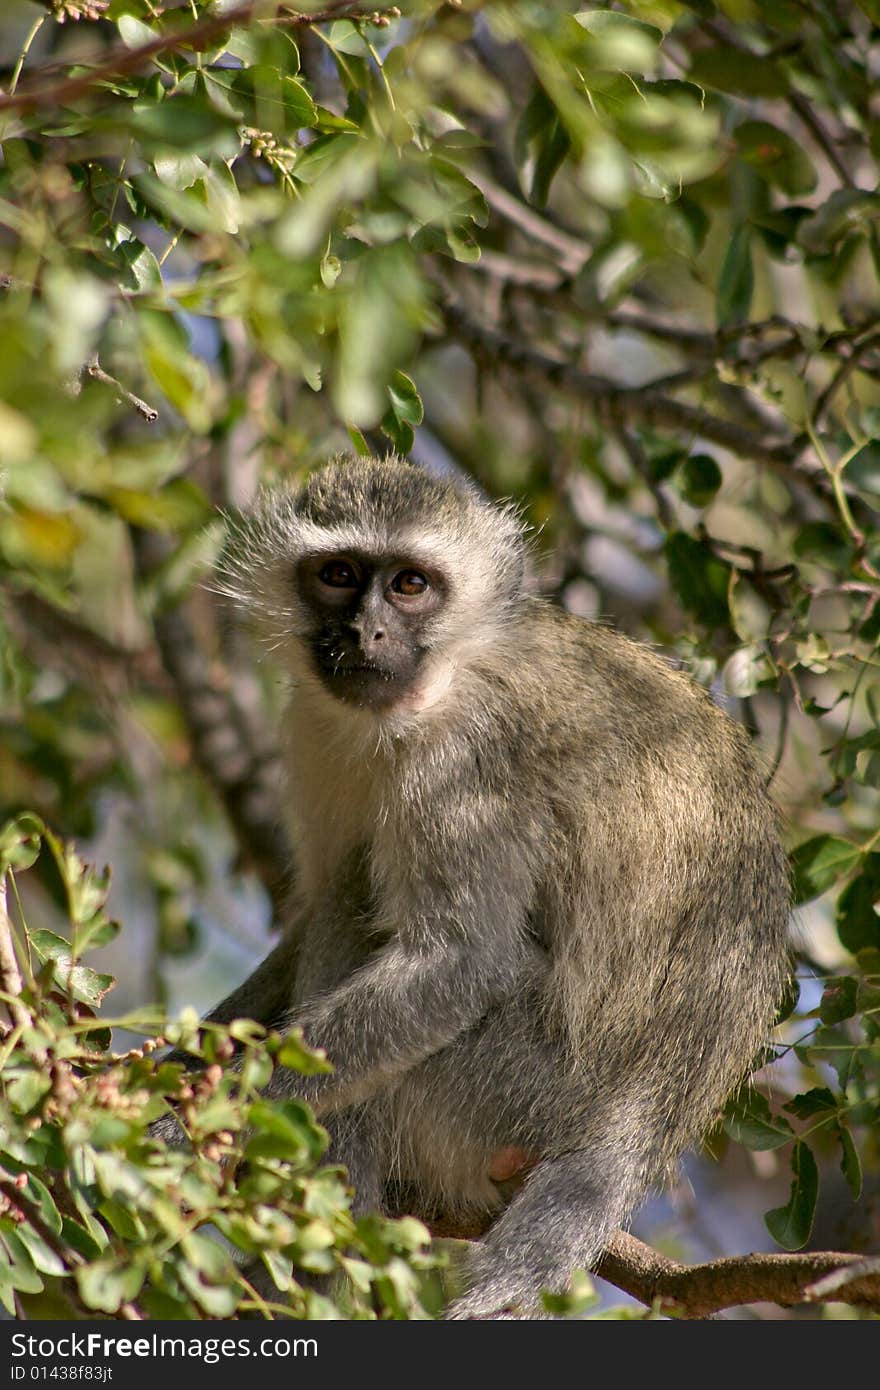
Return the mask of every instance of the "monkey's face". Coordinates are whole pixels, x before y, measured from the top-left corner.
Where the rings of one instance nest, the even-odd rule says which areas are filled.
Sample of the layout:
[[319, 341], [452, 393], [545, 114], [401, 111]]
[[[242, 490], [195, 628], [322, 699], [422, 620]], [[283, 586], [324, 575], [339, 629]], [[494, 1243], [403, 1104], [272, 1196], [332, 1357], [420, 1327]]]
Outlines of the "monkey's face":
[[441, 572], [410, 557], [371, 556], [360, 552], [330, 553], [307, 556], [296, 568], [297, 590], [310, 618], [306, 639], [318, 674], [326, 689], [343, 702], [379, 709], [391, 707], [413, 690], [425, 663], [432, 621], [442, 612], [447, 596], [447, 584]]

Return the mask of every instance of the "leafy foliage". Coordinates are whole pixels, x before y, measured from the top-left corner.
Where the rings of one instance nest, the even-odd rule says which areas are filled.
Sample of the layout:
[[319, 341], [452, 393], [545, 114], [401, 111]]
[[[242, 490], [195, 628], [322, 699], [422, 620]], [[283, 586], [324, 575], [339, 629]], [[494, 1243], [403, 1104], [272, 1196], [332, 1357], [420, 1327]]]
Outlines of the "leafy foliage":
[[[113, 982], [82, 963], [81, 954], [118, 929], [103, 911], [109, 879], [86, 866], [31, 815], [7, 824], [0, 837], [0, 880], [18, 888], [22, 870], [34, 863], [41, 848], [53, 857], [68, 902], [69, 945], [18, 923], [24, 990], [6, 997], [13, 1025], [3, 1036], [0, 1106], [0, 1301], [9, 1313], [40, 1317], [146, 1316], [179, 1319], [229, 1318], [247, 1310], [309, 1318], [419, 1318], [436, 1310], [441, 1288], [430, 1280], [438, 1260], [425, 1252], [429, 1234], [416, 1219], [353, 1218], [344, 1170], [320, 1165], [327, 1137], [304, 1104], [270, 1101], [260, 1095], [275, 1066], [324, 1071], [330, 1065], [295, 1036], [283, 1039], [246, 1020], [200, 1027], [193, 1012], [166, 1026], [156, 1009], [115, 1021], [131, 1030], [164, 1033], [123, 1054], [111, 1053], [107, 1021], [95, 1022], [94, 1008]], [[171, 1148], [150, 1136], [148, 1125], [174, 1105], [190, 1145]], [[182, 1045], [201, 1061], [201, 1069], [187, 1074], [181, 1064], [154, 1056], [164, 1039]], [[276, 1292], [259, 1294], [251, 1283], [253, 1263], [264, 1265]], [[299, 1281], [313, 1275], [337, 1276], [335, 1298]], [[12, 925], [4, 910], [0, 928], [6, 937]]]

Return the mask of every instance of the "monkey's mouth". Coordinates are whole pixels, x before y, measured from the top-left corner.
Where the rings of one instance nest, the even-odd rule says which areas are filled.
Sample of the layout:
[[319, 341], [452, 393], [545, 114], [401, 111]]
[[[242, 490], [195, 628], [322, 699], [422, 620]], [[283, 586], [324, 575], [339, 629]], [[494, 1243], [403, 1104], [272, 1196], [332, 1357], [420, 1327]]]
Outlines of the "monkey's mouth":
[[351, 677], [372, 678], [384, 681], [393, 681], [397, 679], [397, 674], [393, 671], [372, 663], [362, 662], [355, 663], [329, 663], [321, 667], [324, 674], [334, 679]]

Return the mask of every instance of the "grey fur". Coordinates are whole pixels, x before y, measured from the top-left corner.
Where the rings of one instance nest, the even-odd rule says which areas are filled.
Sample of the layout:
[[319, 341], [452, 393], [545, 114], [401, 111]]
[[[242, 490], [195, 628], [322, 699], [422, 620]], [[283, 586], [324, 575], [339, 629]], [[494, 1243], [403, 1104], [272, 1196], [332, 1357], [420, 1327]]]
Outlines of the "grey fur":
[[[564, 1289], [573, 1268], [593, 1266], [609, 1237], [712, 1120], [767, 1038], [788, 969], [789, 883], [775, 818], [743, 733], [688, 677], [621, 635], [570, 616], [527, 594], [527, 549], [517, 517], [462, 484], [434, 479], [399, 460], [336, 461], [299, 490], [268, 493], [234, 539], [220, 585], [251, 609], [291, 682], [283, 731], [288, 815], [296, 846], [297, 898], [285, 942], [214, 1015], [301, 1026], [336, 1064], [332, 1077], [277, 1074], [273, 1086], [309, 1100], [333, 1135], [333, 1156], [347, 1163], [362, 1204], [376, 1204], [394, 1182], [416, 1193], [420, 1211], [486, 1212], [503, 1203], [487, 1172], [493, 1153], [514, 1144], [541, 1160], [473, 1255], [471, 1287], [450, 1311], [453, 1318], [538, 1314], [540, 1288]], [[291, 579], [302, 556], [349, 548], [440, 564], [448, 578], [447, 600], [426, 628], [421, 676], [395, 705], [361, 709], [334, 699], [315, 673], [306, 641], [309, 620]]]

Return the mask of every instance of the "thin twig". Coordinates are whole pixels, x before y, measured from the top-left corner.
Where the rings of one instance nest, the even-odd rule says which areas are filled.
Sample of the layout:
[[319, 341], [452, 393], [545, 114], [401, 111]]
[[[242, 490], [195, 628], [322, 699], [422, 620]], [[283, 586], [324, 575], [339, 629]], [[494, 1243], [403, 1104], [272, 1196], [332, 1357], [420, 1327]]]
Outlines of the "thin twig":
[[813, 416], [814, 427], [818, 427], [833, 397], [849, 378], [860, 367], [862, 357], [880, 342], [880, 331], [873, 330], [859, 341], [853, 341], [851, 354], [839, 364], [831, 379], [818, 398]]
[[574, 275], [582, 268], [590, 253], [590, 247], [577, 238], [557, 227], [524, 202], [515, 197], [489, 176], [481, 171], [472, 171], [470, 177], [481, 191], [492, 209], [531, 239], [548, 247], [558, 257], [558, 264], [566, 275]]
[[[538, 376], [593, 402], [600, 416], [613, 428], [628, 422], [686, 431], [690, 435], [709, 439], [734, 453], [777, 468], [801, 468], [796, 459], [800, 442], [792, 437], [763, 433], [721, 417], [652, 389], [651, 383], [636, 387], [622, 386], [606, 378], [586, 372], [576, 366], [528, 347], [523, 341], [509, 337], [476, 321], [459, 302], [447, 298], [443, 308], [448, 328], [493, 361]], [[809, 470], [804, 476], [810, 481], [815, 475]]]
[[804, 125], [810, 132], [817, 144], [822, 150], [843, 184], [848, 188], [854, 188], [856, 185], [831, 136], [824, 126], [810, 102], [801, 93], [793, 92], [788, 95], [789, 103]]
[[85, 367], [85, 371], [93, 379], [113, 389], [121, 399], [130, 405], [149, 423], [154, 423], [159, 417], [159, 412], [125, 387], [115, 378], [107, 373], [100, 365], [97, 355], [91, 357]]
[[7, 877], [5, 872], [0, 880], [0, 986], [9, 999], [5, 1006], [15, 1027], [28, 1023], [28, 1014], [24, 1006], [16, 1002], [22, 991], [22, 978], [15, 946], [12, 924], [8, 913], [7, 902]]
[[651, 474], [650, 462], [640, 441], [629, 431], [621, 427], [615, 432], [635, 471], [643, 480], [653, 496], [657, 509], [658, 518], [664, 530], [668, 531], [672, 528], [674, 516], [672, 507], [660, 484]]

